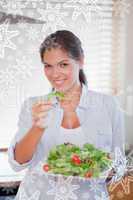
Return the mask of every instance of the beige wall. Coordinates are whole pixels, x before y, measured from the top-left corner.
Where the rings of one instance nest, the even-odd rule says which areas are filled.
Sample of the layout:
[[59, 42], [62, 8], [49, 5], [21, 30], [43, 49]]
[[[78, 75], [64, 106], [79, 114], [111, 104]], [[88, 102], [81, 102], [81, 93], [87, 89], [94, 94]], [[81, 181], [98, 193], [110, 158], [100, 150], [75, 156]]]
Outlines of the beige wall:
[[[133, 15], [132, 8], [127, 16], [125, 29], [126, 33], [125, 48], [125, 87], [126, 91], [125, 93], [125, 97], [128, 101], [128, 104], [130, 104], [129, 109], [128, 109], [130, 114], [128, 115], [127, 113], [126, 118], [126, 124], [127, 140], [129, 144], [133, 146]], [[127, 0], [129, 1], [127, 2], [131, 4], [131, 0]]]

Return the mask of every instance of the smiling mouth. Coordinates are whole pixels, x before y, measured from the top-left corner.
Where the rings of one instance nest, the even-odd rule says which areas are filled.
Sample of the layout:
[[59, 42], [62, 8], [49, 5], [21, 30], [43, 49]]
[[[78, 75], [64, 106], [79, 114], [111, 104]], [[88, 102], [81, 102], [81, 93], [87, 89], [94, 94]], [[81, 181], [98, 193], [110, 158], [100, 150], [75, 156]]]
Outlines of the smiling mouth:
[[63, 84], [65, 80], [55, 80], [54, 83], [58, 85], [59, 85]]

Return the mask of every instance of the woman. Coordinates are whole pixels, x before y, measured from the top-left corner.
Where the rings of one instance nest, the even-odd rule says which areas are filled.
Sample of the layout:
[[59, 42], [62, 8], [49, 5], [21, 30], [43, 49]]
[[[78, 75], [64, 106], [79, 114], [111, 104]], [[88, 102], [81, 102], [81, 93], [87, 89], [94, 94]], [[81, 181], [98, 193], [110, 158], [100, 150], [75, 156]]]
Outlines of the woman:
[[84, 63], [84, 55], [80, 40], [72, 32], [65, 30], [60, 30], [48, 36], [41, 45], [40, 52], [41, 59], [44, 66], [44, 72], [54, 91], [64, 92], [64, 100], [57, 99], [51, 100], [47, 100], [47, 94], [43, 97], [32, 97], [25, 101], [21, 111], [18, 126], [18, 130], [15, 137], [12, 142], [9, 149], [9, 162], [14, 170], [19, 171], [27, 167], [32, 168], [37, 165], [39, 161], [43, 159], [48, 153], [51, 148], [58, 144], [68, 142], [76, 144], [81, 146], [85, 143], [91, 143], [98, 147], [110, 152], [114, 152], [115, 147], [119, 147], [123, 152], [124, 150], [123, 123], [122, 116], [113, 97], [88, 90], [86, 78], [83, 71]]

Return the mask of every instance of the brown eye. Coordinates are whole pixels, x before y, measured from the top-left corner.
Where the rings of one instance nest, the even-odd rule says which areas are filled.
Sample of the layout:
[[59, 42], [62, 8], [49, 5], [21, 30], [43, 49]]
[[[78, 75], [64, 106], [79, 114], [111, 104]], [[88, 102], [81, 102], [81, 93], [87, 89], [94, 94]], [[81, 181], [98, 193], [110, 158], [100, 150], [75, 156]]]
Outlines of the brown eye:
[[43, 66], [46, 68], [51, 68], [53, 66], [46, 64]]
[[68, 63], [61, 63], [60, 66], [61, 67], [63, 68], [68, 66]]

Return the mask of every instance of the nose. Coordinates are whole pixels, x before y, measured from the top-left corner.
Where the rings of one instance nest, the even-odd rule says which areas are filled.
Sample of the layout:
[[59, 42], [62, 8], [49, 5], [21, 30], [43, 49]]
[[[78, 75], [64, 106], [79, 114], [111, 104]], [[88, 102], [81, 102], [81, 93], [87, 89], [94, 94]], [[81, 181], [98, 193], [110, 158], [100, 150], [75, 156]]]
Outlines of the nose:
[[52, 73], [53, 77], [58, 77], [58, 76], [60, 72], [58, 67], [56, 66], [54, 66], [53, 69]]

